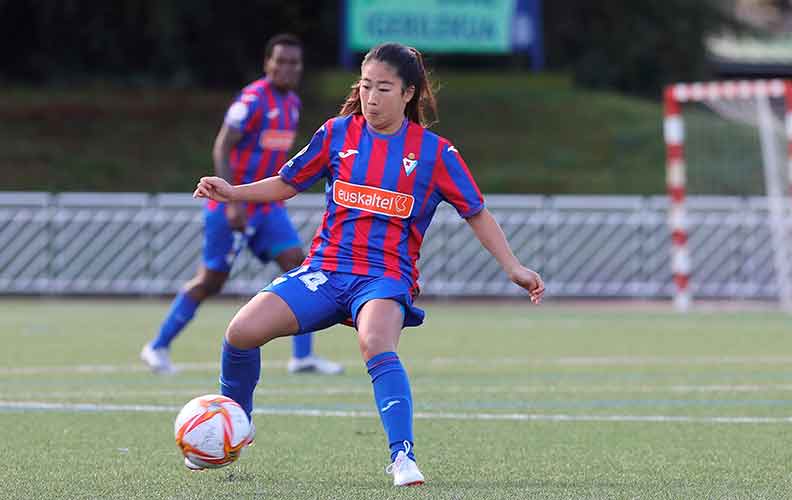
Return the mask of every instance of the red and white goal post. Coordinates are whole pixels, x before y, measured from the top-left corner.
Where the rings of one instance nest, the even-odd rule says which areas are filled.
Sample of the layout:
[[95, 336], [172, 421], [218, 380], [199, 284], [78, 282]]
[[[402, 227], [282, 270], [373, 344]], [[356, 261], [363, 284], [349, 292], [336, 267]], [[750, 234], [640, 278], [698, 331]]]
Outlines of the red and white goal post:
[[[785, 198], [784, 192], [792, 193], [789, 182], [792, 177], [792, 80], [768, 80], [699, 82], [695, 83], [679, 83], [667, 86], [664, 92], [664, 133], [666, 148], [666, 175], [667, 189], [670, 199], [668, 219], [671, 233], [671, 263], [674, 285], [674, 307], [680, 311], [688, 311], [692, 300], [690, 282], [692, 262], [688, 245], [688, 229], [685, 203], [688, 186], [685, 153], [685, 125], [681, 108], [687, 103], [697, 103], [707, 106], [717, 102], [723, 104], [738, 101], [754, 101], [759, 108], [771, 98], [784, 100], [783, 126], [786, 142], [786, 158], [775, 159], [767, 157], [766, 136], [762, 131], [762, 111], [757, 114], [762, 142], [764, 175], [768, 179], [767, 168], [775, 168], [786, 180], [786, 186], [774, 186], [766, 180], [770, 219], [777, 219], [779, 227], [783, 226], [785, 200], [774, 205], [769, 199], [775, 190], [779, 199]], [[792, 309], [792, 286], [779, 279], [779, 296], [785, 309]], [[790, 264], [781, 252], [776, 251], [775, 267], [779, 275], [789, 276], [782, 270], [789, 269]], [[778, 230], [773, 232], [777, 244], [782, 233]], [[786, 169], [781, 165], [785, 159]]]

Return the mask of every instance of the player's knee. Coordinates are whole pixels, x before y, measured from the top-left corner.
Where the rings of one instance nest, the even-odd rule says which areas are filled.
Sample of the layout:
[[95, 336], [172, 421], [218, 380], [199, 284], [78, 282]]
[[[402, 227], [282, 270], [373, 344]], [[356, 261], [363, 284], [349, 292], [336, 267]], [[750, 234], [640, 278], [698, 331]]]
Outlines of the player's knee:
[[300, 248], [296, 248], [283, 251], [276, 259], [280, 267], [285, 270], [293, 269], [302, 265], [305, 258], [304, 254]]
[[222, 279], [204, 276], [194, 282], [194, 284], [191, 288], [191, 295], [197, 296], [203, 299], [216, 295], [221, 291], [226, 279]]
[[235, 347], [241, 349], [251, 349], [260, 345], [245, 320], [235, 317], [231, 322], [226, 330], [225, 337], [226, 341]]
[[292, 258], [288, 260], [288, 261], [283, 267], [287, 269], [293, 269], [298, 267], [302, 265], [304, 259], [300, 258]]
[[203, 285], [206, 291], [207, 295], [212, 296], [218, 294], [221, 290], [225, 282], [225, 279], [210, 279], [205, 281]]
[[364, 333], [360, 333], [358, 337], [360, 351], [364, 359], [369, 359], [374, 356], [383, 352], [388, 352], [395, 351], [395, 343], [389, 339], [385, 332], [378, 332], [375, 330], [370, 330]]
[[232, 320], [227, 328], [225, 336], [227, 342], [236, 347], [242, 349], [249, 349], [262, 346], [280, 335], [265, 326], [262, 318], [243, 314], [237, 314]]

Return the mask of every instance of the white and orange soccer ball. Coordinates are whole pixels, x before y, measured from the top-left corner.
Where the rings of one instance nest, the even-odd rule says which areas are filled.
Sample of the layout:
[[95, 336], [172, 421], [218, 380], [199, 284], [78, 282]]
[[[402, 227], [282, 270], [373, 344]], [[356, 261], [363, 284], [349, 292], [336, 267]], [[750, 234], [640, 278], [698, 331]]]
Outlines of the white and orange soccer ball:
[[184, 406], [176, 418], [174, 428], [176, 442], [185, 457], [196, 466], [206, 468], [218, 468], [226, 466], [237, 460], [250, 437], [251, 425], [244, 411], [239, 404], [227, 397], [219, 395], [205, 395], [193, 399]]

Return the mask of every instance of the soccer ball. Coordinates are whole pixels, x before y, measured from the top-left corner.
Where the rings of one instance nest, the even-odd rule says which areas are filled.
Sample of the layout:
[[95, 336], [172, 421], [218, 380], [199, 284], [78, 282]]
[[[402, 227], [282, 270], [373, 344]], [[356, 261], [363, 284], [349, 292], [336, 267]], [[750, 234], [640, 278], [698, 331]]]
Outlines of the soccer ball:
[[174, 426], [175, 439], [184, 456], [195, 465], [206, 468], [219, 468], [229, 465], [238, 459], [242, 450], [248, 443], [251, 425], [245, 412], [238, 403], [227, 397], [219, 395], [205, 395], [193, 399], [184, 406], [176, 418]]

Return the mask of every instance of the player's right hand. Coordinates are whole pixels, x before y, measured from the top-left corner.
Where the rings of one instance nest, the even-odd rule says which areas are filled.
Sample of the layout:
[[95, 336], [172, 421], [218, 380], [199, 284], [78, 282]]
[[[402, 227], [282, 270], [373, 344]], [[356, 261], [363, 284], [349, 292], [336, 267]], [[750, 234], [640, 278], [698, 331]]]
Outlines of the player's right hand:
[[221, 202], [228, 202], [232, 200], [232, 186], [225, 180], [219, 177], [202, 177], [199, 181], [193, 195], [194, 198], [206, 198]]

